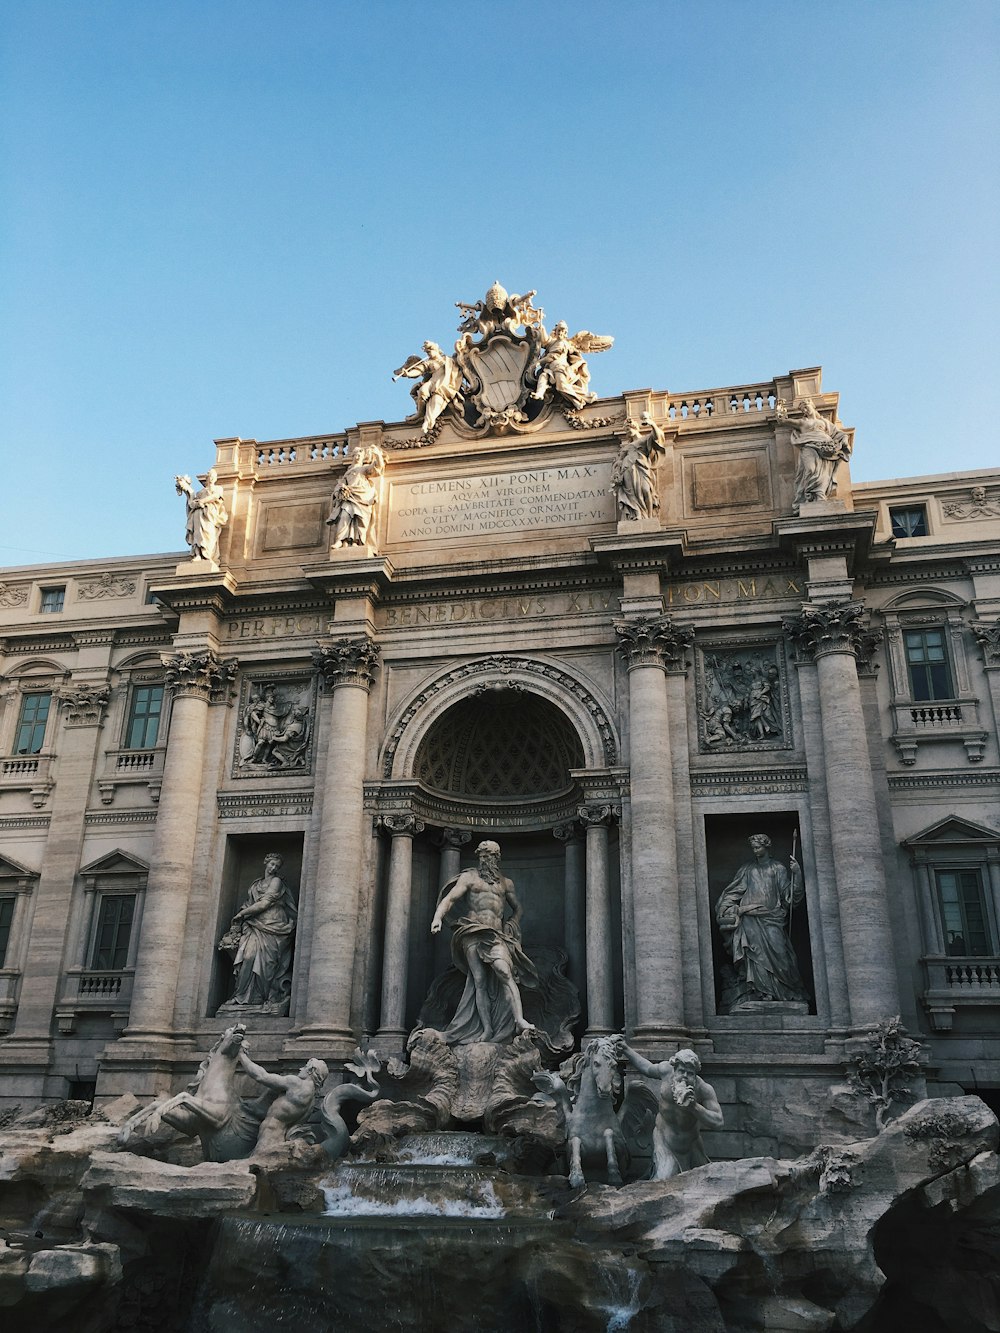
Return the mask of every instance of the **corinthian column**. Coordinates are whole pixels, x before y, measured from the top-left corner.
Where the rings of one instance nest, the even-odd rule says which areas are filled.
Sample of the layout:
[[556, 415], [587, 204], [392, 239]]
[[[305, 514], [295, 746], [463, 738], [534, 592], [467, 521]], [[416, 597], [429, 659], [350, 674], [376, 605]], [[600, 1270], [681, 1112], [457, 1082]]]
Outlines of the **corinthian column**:
[[586, 951], [587, 973], [587, 1035], [591, 1037], [610, 1034], [613, 1029], [612, 949], [611, 910], [608, 878], [608, 829], [619, 811], [609, 804], [578, 807], [578, 815], [586, 830]]
[[211, 650], [178, 653], [164, 657], [166, 689], [173, 695], [166, 755], [145, 899], [129, 1020], [123, 1043], [172, 1037], [178, 973], [177, 960], [184, 935], [189, 900], [194, 874], [194, 850], [201, 801], [209, 700], [224, 693], [236, 670], [235, 661], [221, 662]]
[[357, 937], [364, 826], [363, 793], [367, 731], [368, 698], [380, 650], [370, 637], [363, 635], [328, 644], [313, 654], [327, 692], [332, 694], [322, 806], [323, 822], [315, 874], [308, 988], [302, 1034], [302, 1042], [334, 1044], [333, 1056], [349, 1054], [354, 1045], [350, 1018]]
[[391, 834], [387, 902], [384, 937], [380, 1027], [377, 1038], [384, 1046], [402, 1045], [406, 1035], [405, 1014], [407, 990], [410, 933], [413, 837], [424, 830], [424, 824], [411, 813], [382, 816], [380, 826]]
[[861, 602], [843, 601], [821, 605], [804, 604], [801, 615], [783, 623], [803, 656], [815, 659], [825, 762], [831, 838], [852, 1026], [862, 1027], [898, 1013], [900, 1007], [874, 787], [857, 670], [857, 658], [871, 650]]
[[669, 617], [641, 617], [615, 624], [620, 649], [628, 663], [630, 710], [630, 782], [632, 821], [632, 934], [635, 959], [636, 1038], [657, 1042], [682, 1040], [684, 1019], [681, 932], [676, 846], [672, 819], [673, 789], [665, 672], [680, 667], [685, 649], [693, 640], [693, 631], [675, 626]]

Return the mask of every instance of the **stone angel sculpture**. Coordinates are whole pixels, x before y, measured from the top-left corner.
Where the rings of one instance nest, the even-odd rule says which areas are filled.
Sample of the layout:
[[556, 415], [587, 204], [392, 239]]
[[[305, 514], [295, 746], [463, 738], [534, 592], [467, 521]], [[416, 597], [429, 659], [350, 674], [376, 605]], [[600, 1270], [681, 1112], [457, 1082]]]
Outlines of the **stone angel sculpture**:
[[589, 391], [590, 374], [583, 354], [608, 350], [614, 343], [613, 337], [593, 334], [585, 329], [570, 337], [566, 322], [558, 321], [550, 335], [541, 324], [542, 351], [538, 377], [532, 397], [541, 401], [550, 390], [559, 395], [574, 409], [578, 410], [597, 397]]
[[462, 371], [454, 358], [444, 353], [436, 343], [425, 341], [423, 345], [424, 357], [412, 355], [393, 373], [393, 378], [418, 378], [422, 381], [410, 390], [417, 410], [408, 420], [422, 421], [422, 432], [426, 437], [432, 434], [442, 413], [451, 403], [461, 408]]

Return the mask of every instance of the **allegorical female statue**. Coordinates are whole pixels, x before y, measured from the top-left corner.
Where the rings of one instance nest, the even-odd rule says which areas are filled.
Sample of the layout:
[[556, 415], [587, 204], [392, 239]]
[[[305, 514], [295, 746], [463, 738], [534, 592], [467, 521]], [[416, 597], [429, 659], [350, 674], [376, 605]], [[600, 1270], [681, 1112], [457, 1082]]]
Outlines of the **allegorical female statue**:
[[204, 486], [196, 492], [189, 476], [176, 476], [175, 483], [177, 493], [185, 496], [187, 518], [185, 539], [190, 547], [192, 559], [201, 559], [217, 564], [219, 539], [222, 528], [228, 523], [229, 517], [225, 504], [223, 489], [217, 482], [217, 474], [214, 468], [207, 473]]
[[619, 507], [619, 519], [624, 520], [636, 520], [654, 517], [660, 503], [655, 478], [655, 467], [659, 457], [666, 451], [663, 431], [645, 411], [638, 426], [631, 418], [627, 423], [628, 438], [624, 440], [612, 467], [611, 482]]
[[265, 857], [262, 876], [251, 885], [244, 904], [232, 919], [229, 929], [218, 944], [221, 951], [233, 953], [234, 990], [231, 996], [220, 1008], [219, 1013], [251, 1009], [274, 1015], [288, 1015], [291, 987], [292, 949], [297, 913], [294, 897], [288, 885], [278, 874], [283, 861], [280, 855], [272, 853]]
[[778, 420], [789, 420], [792, 424], [791, 444], [798, 450], [795, 484], [794, 504], [797, 510], [802, 504], [832, 499], [836, 489], [835, 476], [839, 463], [850, 458], [852, 448], [850, 438], [840, 427], [822, 417], [810, 398], [797, 402], [790, 412], [779, 399], [776, 413]]

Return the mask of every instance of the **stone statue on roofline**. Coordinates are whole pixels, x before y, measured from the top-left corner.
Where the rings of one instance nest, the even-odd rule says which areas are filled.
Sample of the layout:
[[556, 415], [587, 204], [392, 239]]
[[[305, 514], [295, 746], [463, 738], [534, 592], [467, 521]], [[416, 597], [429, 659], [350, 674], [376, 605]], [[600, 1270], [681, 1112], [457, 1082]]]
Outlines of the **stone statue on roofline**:
[[837, 467], [851, 457], [852, 445], [849, 435], [837, 424], [821, 416], [810, 398], [797, 401], [790, 410], [782, 399], [776, 404], [776, 416], [779, 421], [789, 421], [792, 426], [791, 443], [798, 452], [795, 480], [794, 506], [798, 512], [802, 505], [818, 501], [828, 501], [835, 497]]
[[217, 471], [213, 468], [206, 474], [202, 488], [196, 491], [191, 478], [185, 475], [174, 477], [177, 494], [185, 496], [186, 510], [186, 526], [185, 539], [190, 548], [192, 560], [203, 560], [218, 565], [219, 540], [222, 529], [228, 522], [229, 515], [225, 505], [223, 489], [217, 482]]
[[655, 471], [657, 460], [667, 451], [663, 429], [653, 421], [648, 412], [643, 412], [638, 424], [631, 418], [626, 422], [627, 437], [622, 443], [612, 466], [611, 483], [617, 501], [620, 521], [633, 521], [655, 517], [660, 505]]

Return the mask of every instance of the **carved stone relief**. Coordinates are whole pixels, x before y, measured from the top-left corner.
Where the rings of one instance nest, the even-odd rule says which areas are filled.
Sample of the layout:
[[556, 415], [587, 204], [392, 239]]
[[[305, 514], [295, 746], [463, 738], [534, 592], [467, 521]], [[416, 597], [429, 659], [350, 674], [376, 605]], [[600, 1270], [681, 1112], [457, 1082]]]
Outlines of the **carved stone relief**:
[[77, 595], [80, 600], [95, 600], [109, 598], [120, 598], [128, 596], [136, 591], [137, 581], [134, 576], [116, 575], [110, 572], [104, 572], [99, 576], [90, 580], [82, 580], [77, 582]]
[[241, 686], [239, 717], [233, 760], [233, 776], [238, 778], [279, 775], [304, 775], [312, 772], [315, 710], [315, 678], [308, 676], [285, 676], [272, 674], [267, 676], [244, 676]]
[[968, 500], [947, 502], [942, 505], [943, 514], [948, 518], [954, 520], [972, 520], [996, 517], [1000, 517], [1000, 496], [988, 497], [984, 486], [975, 486], [970, 489], [970, 494]]
[[0, 583], [0, 607], [9, 608], [26, 605], [28, 596], [28, 585], [16, 585]]
[[777, 642], [745, 642], [738, 646], [704, 644], [697, 655], [696, 689], [697, 693], [699, 749], [702, 753], [786, 749], [792, 746], [792, 737], [786, 667], [782, 645]]

